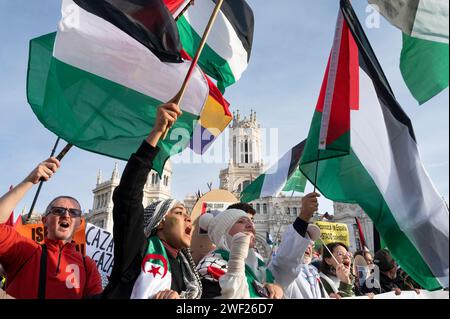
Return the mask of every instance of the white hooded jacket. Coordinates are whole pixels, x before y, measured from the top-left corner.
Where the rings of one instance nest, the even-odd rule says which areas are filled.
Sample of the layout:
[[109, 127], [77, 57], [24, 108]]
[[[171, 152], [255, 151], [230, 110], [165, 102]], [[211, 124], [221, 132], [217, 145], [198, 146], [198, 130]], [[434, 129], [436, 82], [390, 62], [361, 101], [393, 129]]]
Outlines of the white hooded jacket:
[[277, 283], [281, 285], [284, 291], [284, 297], [288, 299], [312, 299], [329, 298], [321, 283], [319, 273], [315, 266], [304, 264], [303, 259], [304, 254], [311, 241], [307, 233], [304, 238], [290, 225], [285, 232], [280, 245], [277, 250], [276, 254], [272, 259], [268, 267], [272, 272]]

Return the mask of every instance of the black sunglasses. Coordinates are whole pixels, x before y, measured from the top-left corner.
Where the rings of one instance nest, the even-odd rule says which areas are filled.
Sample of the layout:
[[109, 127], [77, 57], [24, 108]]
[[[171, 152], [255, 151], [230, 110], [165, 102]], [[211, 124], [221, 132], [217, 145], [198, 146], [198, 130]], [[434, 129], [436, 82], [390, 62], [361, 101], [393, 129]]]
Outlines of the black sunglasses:
[[81, 217], [82, 213], [82, 211], [78, 209], [73, 208], [57, 207], [52, 207], [47, 215], [51, 213], [52, 214], [60, 217], [65, 215], [67, 210], [69, 213], [70, 217], [74, 218], [79, 217]]

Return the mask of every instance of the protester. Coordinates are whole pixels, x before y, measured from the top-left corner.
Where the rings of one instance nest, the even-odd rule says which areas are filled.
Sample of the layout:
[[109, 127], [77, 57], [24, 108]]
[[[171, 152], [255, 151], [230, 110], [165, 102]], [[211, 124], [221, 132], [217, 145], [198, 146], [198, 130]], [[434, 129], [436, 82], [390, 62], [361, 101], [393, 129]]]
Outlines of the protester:
[[[389, 292], [394, 291], [397, 295], [401, 295], [401, 291], [414, 290], [419, 294], [419, 290], [415, 288], [410, 286], [402, 277], [398, 276], [398, 267], [396, 262], [390, 253], [388, 249], [382, 249], [377, 251], [374, 257], [374, 263], [378, 268], [379, 271], [374, 273], [374, 276], [366, 281], [361, 290], [366, 293], [368, 292], [376, 294], [380, 294]], [[379, 279], [377, 278], [379, 274]]]
[[320, 269], [320, 277], [327, 293], [332, 297], [350, 297], [354, 296], [354, 290], [353, 277], [351, 273], [351, 267], [352, 261], [346, 245], [339, 243], [329, 243], [323, 250], [323, 257]]
[[115, 244], [114, 249], [115, 260], [110, 280], [103, 296], [107, 298], [136, 299], [191, 299], [200, 298], [202, 292], [200, 279], [188, 248], [191, 244], [192, 226], [191, 220], [184, 206], [179, 202], [173, 199], [154, 202], [145, 209], [142, 204], [143, 200], [143, 189], [153, 165], [153, 161], [159, 151], [158, 142], [168, 126], [172, 126], [181, 113], [179, 107], [174, 104], [164, 104], [159, 107], [156, 121], [152, 130], [135, 154], [132, 154], [127, 164], [119, 185], [114, 192], [113, 198], [114, 206], [113, 213], [114, 225], [113, 232]]
[[273, 283], [273, 275], [255, 250], [255, 229], [252, 221], [245, 211], [234, 209], [229, 209], [214, 216], [210, 213], [204, 214], [200, 217], [199, 224], [201, 228], [207, 230], [209, 237], [217, 248], [205, 256], [198, 264], [198, 269], [202, 279], [203, 291], [203, 298], [219, 298], [230, 299], [253, 298], [265, 298], [280, 299], [283, 295], [281, 287]]
[[317, 197], [321, 195], [314, 193], [310, 193], [302, 198], [302, 206], [299, 215], [292, 226], [288, 227], [284, 234], [276, 255], [271, 260], [269, 267], [278, 283], [283, 287], [284, 293], [284, 297], [290, 299], [311, 299], [328, 298], [328, 295], [324, 288], [319, 275], [318, 269], [309, 263], [312, 261], [314, 241], [320, 237], [320, 230], [317, 226], [308, 223], [318, 208], [318, 204]]
[[0, 198], [0, 262], [3, 266], [6, 273], [6, 293], [15, 298], [38, 299], [76, 299], [96, 296], [102, 292], [101, 279], [94, 261], [88, 257], [84, 257], [76, 250], [72, 240], [73, 236], [81, 224], [81, 206], [75, 198], [68, 196], [58, 196], [50, 202], [42, 218], [43, 223], [46, 229], [44, 244], [40, 245], [28, 238], [23, 237], [11, 226], [4, 224], [17, 204], [31, 187], [39, 182], [41, 178], [48, 181], [61, 165], [56, 158], [50, 158], [37, 166], [20, 184]]

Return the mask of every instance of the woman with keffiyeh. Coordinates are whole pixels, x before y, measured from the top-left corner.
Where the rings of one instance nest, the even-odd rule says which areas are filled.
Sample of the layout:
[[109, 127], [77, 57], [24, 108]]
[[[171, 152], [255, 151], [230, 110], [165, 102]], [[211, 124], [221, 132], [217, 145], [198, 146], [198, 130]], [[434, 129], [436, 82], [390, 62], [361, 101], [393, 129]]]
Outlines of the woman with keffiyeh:
[[114, 266], [109, 283], [104, 292], [104, 298], [139, 299], [193, 299], [200, 298], [202, 293], [201, 283], [189, 250], [191, 242], [192, 228], [191, 220], [183, 204], [173, 199], [155, 202], [145, 209], [142, 204], [143, 200], [143, 189], [153, 165], [153, 161], [159, 150], [157, 146], [158, 142], [168, 126], [172, 125], [182, 113], [177, 105], [169, 103], [159, 106], [156, 122], [152, 131], [137, 151], [130, 158], [125, 169], [119, 185], [114, 192], [113, 198], [114, 206], [113, 212], [114, 226], [113, 230], [115, 242], [114, 252], [115, 256]]

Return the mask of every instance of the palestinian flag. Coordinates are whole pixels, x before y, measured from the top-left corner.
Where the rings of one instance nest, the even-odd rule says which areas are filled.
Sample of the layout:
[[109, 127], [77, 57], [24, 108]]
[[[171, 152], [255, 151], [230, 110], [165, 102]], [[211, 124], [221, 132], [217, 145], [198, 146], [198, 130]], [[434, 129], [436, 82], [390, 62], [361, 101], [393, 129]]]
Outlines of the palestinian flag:
[[293, 148], [288, 152], [274, 165], [267, 171], [259, 176], [258, 178], [246, 187], [241, 193], [241, 202], [250, 202], [256, 199], [272, 196], [276, 196], [283, 188], [283, 187], [289, 179], [298, 169], [306, 142], [305, 140]]
[[[239, 80], [246, 69], [250, 58], [253, 40], [254, 22], [253, 12], [245, 0], [225, 0], [222, 5], [221, 10], [216, 20], [209, 36], [203, 52], [200, 58], [199, 63], [203, 71], [216, 80], [218, 88], [223, 92], [229, 86]], [[183, 16], [178, 18], [178, 26], [181, 39], [182, 45], [189, 55], [194, 56], [198, 48], [205, 29], [212, 13], [216, 5], [217, 0], [195, 0]]]
[[411, 93], [421, 105], [448, 87], [449, 83], [449, 0], [411, 0], [407, 1], [391, 0], [368, 0], [391, 23], [403, 31], [403, 48], [401, 54], [400, 66], [403, 77]]
[[[46, 35], [31, 41], [27, 88], [28, 100], [34, 112], [43, 125], [60, 137], [82, 149], [125, 160], [136, 150], [151, 130], [157, 114], [157, 106], [172, 99], [180, 89], [191, 63], [182, 59], [180, 42], [176, 24], [167, 8], [161, 0], [147, 0], [143, 1], [119, 0], [111, 1], [63, 0], [61, 21], [56, 34]], [[159, 144], [161, 151], [155, 161], [154, 169], [161, 173], [168, 157], [181, 151], [189, 145], [192, 134], [203, 108], [209, 97], [209, 84], [203, 73], [196, 68], [181, 106], [183, 114], [172, 128], [167, 139]]]
[[303, 175], [299, 169], [296, 169], [294, 174], [290, 177], [286, 183], [286, 184], [282, 190], [282, 191], [287, 192], [291, 191], [300, 192], [304, 193], [306, 186], [307, 180], [305, 176]]
[[[334, 201], [359, 204], [370, 217], [400, 266], [422, 286], [430, 290], [448, 286], [449, 266], [449, 213], [422, 164], [413, 128], [410, 120], [397, 101], [356, 16], [348, 0], [341, 0], [341, 7], [335, 39], [333, 53], [340, 46], [336, 76], [331, 78], [326, 75], [301, 162], [300, 169], [311, 182], [315, 180], [316, 168], [318, 164], [317, 188], [328, 198]], [[323, 106], [323, 96], [328, 96], [332, 99], [328, 131], [321, 131], [326, 138], [325, 148], [321, 143], [320, 135], [322, 124], [326, 119]], [[340, 148], [336, 151], [335, 145], [342, 146], [349, 140], [351, 141], [347, 154]], [[333, 73], [332, 64], [327, 67], [327, 74]], [[348, 120], [349, 115], [351, 119], [351, 127]]]

